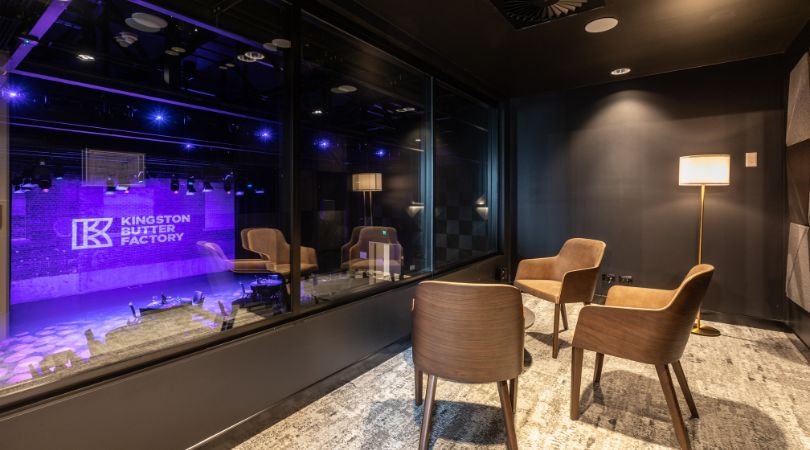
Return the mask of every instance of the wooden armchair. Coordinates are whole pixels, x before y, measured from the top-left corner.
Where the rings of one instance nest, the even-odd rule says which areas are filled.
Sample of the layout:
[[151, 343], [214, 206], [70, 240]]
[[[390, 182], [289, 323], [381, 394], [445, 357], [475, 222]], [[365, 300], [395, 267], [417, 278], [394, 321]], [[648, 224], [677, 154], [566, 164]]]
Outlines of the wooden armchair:
[[[267, 261], [268, 269], [285, 277], [289, 276], [291, 270], [290, 261], [290, 247], [281, 231], [274, 228], [250, 228], [242, 233], [243, 246], [247, 249], [258, 254]], [[301, 262], [301, 275], [307, 275], [318, 270], [317, 254], [314, 248], [301, 246], [300, 252]]]
[[617, 286], [610, 289], [605, 305], [593, 305], [584, 307], [580, 312], [573, 340], [570, 417], [575, 421], [579, 416], [579, 406], [583, 351], [590, 350], [597, 352], [594, 376], [594, 385], [599, 383], [605, 354], [640, 362], [655, 365], [681, 449], [690, 449], [690, 444], [675, 393], [668, 365], [672, 365], [692, 415], [699, 416], [680, 363], [680, 359], [686, 345], [699, 307], [714, 272], [714, 266], [702, 264], [692, 268], [676, 290], [664, 290]]
[[515, 450], [517, 445], [514, 423], [515, 404], [517, 397], [517, 381], [523, 367], [524, 321], [521, 294], [516, 288], [506, 285], [472, 284], [429, 281], [420, 283], [417, 288], [413, 306], [413, 357], [415, 372], [415, 394], [417, 406], [422, 403], [422, 384], [423, 372], [429, 376], [419, 446], [420, 450], [427, 448], [430, 436], [431, 419], [438, 377], [464, 383], [497, 383], [507, 431], [507, 448]]
[[552, 350], [552, 357], [557, 358], [559, 347], [559, 321], [562, 316], [563, 330], [568, 330], [567, 314], [564, 303], [582, 302], [586, 304], [591, 303], [595, 289], [599, 270], [606, 245], [603, 241], [576, 238], [567, 240], [557, 256], [523, 260], [519, 263], [514, 285], [522, 291], [555, 304]]

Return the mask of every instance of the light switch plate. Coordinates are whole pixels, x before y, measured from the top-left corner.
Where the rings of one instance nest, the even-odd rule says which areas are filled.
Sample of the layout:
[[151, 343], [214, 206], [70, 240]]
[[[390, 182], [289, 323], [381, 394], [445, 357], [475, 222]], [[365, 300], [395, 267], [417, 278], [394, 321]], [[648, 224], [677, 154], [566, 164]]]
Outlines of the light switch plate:
[[748, 152], [745, 156], [745, 166], [748, 167], [757, 167], [758, 163], [757, 152]]

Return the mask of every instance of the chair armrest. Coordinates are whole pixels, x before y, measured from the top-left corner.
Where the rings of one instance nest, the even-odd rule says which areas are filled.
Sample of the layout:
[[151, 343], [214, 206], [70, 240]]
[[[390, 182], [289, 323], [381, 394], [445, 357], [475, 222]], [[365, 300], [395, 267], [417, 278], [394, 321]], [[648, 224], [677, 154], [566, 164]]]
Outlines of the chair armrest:
[[596, 285], [599, 270], [599, 266], [590, 268], [578, 269], [566, 272], [563, 276], [560, 298], [560, 302], [585, 302], [589, 303], [592, 301]]
[[652, 289], [626, 286], [612, 286], [609, 291], [605, 303], [608, 306], [614, 306], [629, 307], [645, 309], [658, 309], [666, 307], [672, 301], [675, 291], [673, 290]]
[[690, 333], [678, 333], [678, 321], [673, 321], [667, 310], [660, 310], [598, 305], [587, 305], [580, 310], [572, 343], [572, 346], [649, 364], [664, 364], [679, 360]]
[[551, 257], [528, 259], [520, 260], [516, 273], [515, 280], [529, 280], [533, 279], [538, 280], [553, 279], [553, 267], [558, 257]]
[[301, 261], [304, 263], [318, 265], [317, 256], [316, 250], [314, 248], [302, 246], [300, 253]]

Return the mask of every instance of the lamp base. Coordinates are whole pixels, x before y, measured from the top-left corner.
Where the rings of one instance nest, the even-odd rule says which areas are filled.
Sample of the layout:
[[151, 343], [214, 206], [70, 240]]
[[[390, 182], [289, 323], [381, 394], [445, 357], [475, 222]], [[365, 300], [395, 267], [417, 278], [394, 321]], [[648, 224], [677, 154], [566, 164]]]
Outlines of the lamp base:
[[716, 337], [721, 335], [720, 331], [713, 327], [705, 325], [695, 325], [691, 331], [692, 334], [700, 335], [703, 336]]

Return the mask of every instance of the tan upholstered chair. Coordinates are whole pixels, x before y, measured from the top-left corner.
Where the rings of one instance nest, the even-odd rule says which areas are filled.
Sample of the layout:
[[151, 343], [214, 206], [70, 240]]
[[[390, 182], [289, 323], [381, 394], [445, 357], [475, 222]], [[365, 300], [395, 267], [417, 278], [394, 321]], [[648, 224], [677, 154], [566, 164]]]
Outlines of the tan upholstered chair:
[[237, 273], [265, 273], [269, 272], [267, 265], [267, 261], [262, 259], [229, 259], [219, 245], [215, 243], [206, 241], [198, 241], [197, 244], [201, 252], [205, 255], [212, 257], [218, 264], [222, 270], [228, 270]]
[[580, 312], [573, 340], [570, 417], [575, 421], [579, 416], [579, 406], [583, 351], [590, 350], [597, 352], [594, 376], [594, 383], [599, 384], [605, 354], [644, 363], [655, 365], [674, 426], [676, 435], [682, 449], [690, 449], [690, 444], [681, 414], [668, 366], [672, 365], [692, 416], [699, 417], [680, 362], [681, 357], [690, 335], [696, 314], [713, 275], [714, 267], [706, 263], [692, 268], [676, 290], [665, 290], [618, 286], [610, 289], [605, 305], [593, 305], [584, 307]]
[[415, 396], [417, 405], [422, 403], [422, 374], [428, 374], [428, 383], [421, 431], [419, 448], [424, 450], [428, 446], [437, 379], [442, 378], [465, 383], [497, 383], [506, 426], [507, 444], [508, 449], [517, 449], [517, 444], [514, 423], [515, 404], [517, 397], [517, 382], [523, 366], [524, 320], [521, 293], [510, 285], [470, 284], [428, 281], [417, 286], [413, 309], [413, 358], [415, 370]]
[[578, 238], [567, 240], [558, 255], [553, 257], [522, 260], [518, 266], [514, 285], [524, 292], [555, 304], [552, 350], [552, 357], [557, 358], [559, 347], [559, 321], [562, 316], [563, 330], [568, 330], [567, 314], [564, 303], [582, 302], [588, 305], [592, 301], [597, 281], [599, 270], [606, 245], [602, 241]]
[[403, 249], [397, 238], [397, 229], [390, 227], [367, 226], [359, 230], [357, 243], [353, 245], [349, 248], [348, 270], [355, 271], [366, 271], [373, 270], [375, 262], [370, 259], [370, 247], [372, 242], [377, 243], [389, 244], [389, 266], [391, 274], [401, 274], [401, 270], [404, 259]]
[[[258, 254], [269, 263], [268, 266], [269, 270], [284, 276], [289, 276], [290, 272], [290, 247], [281, 231], [274, 228], [249, 228], [245, 234], [245, 238], [247, 242], [247, 249]], [[317, 271], [318, 267], [316, 251], [313, 248], [301, 246], [301, 274], [308, 274]]]
[[359, 239], [360, 231], [366, 226], [357, 226], [352, 229], [352, 231], [349, 242], [341, 246], [341, 264], [340, 266], [341, 270], [349, 270], [350, 252], [351, 248], [358, 243]]

